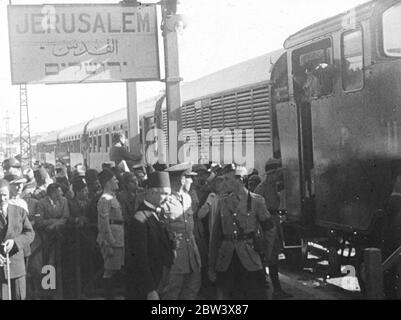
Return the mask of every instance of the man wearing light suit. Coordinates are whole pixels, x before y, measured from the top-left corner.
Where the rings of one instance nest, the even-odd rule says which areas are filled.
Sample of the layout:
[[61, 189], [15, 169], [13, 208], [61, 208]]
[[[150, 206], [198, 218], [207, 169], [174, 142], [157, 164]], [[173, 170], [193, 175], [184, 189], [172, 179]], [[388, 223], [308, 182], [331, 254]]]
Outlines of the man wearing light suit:
[[24, 300], [26, 296], [26, 272], [23, 249], [33, 242], [35, 233], [29, 220], [27, 211], [23, 208], [9, 203], [10, 191], [10, 186], [8, 181], [4, 180], [0, 180], [0, 239], [1, 243], [0, 250], [0, 282], [2, 289], [0, 293], [0, 298], [4, 300], [8, 299], [8, 293], [6, 261], [6, 253], [9, 253], [10, 259], [11, 298], [15, 300]]

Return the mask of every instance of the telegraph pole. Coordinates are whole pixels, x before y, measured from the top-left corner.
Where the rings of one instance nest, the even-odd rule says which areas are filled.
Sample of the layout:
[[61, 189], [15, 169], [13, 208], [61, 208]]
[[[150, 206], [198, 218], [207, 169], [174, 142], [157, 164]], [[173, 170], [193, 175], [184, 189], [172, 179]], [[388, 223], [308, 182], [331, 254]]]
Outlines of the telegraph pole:
[[22, 167], [30, 166], [32, 161], [31, 144], [30, 129], [29, 114], [28, 105], [27, 84], [21, 84], [20, 87], [20, 139], [21, 159], [21, 163]]
[[183, 79], [180, 77], [179, 60], [179, 35], [177, 31], [183, 26], [182, 16], [177, 15], [177, 0], [161, 0], [162, 10], [162, 27], [164, 43], [165, 67], [166, 100], [167, 106], [168, 134], [168, 161], [170, 165], [178, 164], [178, 152], [183, 143], [182, 141], [179, 142], [177, 138], [182, 129], [181, 100], [181, 83]]
[[[32, 161], [31, 144], [30, 130], [29, 115], [28, 105], [27, 84], [21, 84], [20, 87], [20, 143], [21, 163], [22, 167], [30, 166]], [[12, 5], [12, 0], [9, 0], [9, 5]]]

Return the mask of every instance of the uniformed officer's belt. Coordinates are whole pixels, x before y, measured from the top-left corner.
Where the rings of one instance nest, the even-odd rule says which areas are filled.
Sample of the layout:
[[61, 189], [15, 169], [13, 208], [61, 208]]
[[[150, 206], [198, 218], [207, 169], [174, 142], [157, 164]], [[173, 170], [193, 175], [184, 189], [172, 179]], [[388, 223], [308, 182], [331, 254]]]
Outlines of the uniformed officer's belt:
[[229, 241], [242, 241], [249, 240], [254, 238], [254, 233], [242, 234], [243, 235], [235, 234], [234, 233], [230, 235], [224, 235], [224, 238], [222, 239]]
[[123, 223], [123, 220], [116, 220], [110, 219], [109, 222], [110, 224], [119, 225], [123, 225], [124, 221]]

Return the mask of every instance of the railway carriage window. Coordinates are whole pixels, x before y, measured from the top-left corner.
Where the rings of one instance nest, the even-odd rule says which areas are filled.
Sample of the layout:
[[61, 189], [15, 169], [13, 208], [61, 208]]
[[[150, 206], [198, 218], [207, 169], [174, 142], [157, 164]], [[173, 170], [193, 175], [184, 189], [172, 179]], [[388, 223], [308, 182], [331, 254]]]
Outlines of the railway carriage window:
[[105, 137], [106, 137], [106, 152], [108, 152], [110, 145], [110, 134], [107, 133]]
[[401, 3], [399, 3], [386, 10], [383, 14], [383, 45], [384, 53], [389, 56], [396, 57], [401, 57], [401, 39], [400, 35], [401, 29]]
[[96, 145], [97, 145], [96, 141], [96, 137], [94, 136], [92, 137], [93, 145], [93, 152], [96, 152]]
[[336, 76], [336, 68], [333, 62], [331, 39], [325, 39], [320, 41], [296, 50], [292, 54], [293, 73], [294, 79], [295, 89], [307, 96], [312, 97], [320, 97], [333, 93]]
[[360, 89], [363, 87], [364, 78], [363, 69], [363, 39], [361, 30], [355, 30], [343, 34], [342, 41], [342, 60], [342, 77], [343, 89], [346, 91], [350, 91]]
[[98, 137], [98, 152], [101, 152], [102, 141], [102, 137], [100, 134]]

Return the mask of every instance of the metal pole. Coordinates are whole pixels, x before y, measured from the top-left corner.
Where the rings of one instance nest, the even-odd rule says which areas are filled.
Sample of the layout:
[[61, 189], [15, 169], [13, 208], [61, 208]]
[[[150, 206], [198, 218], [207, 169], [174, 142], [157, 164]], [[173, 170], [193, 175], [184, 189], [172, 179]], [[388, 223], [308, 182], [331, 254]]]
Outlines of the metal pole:
[[[137, 83], [129, 80], [126, 84], [127, 104], [128, 133], [129, 148], [132, 153], [139, 154], [141, 153], [140, 145], [141, 139], [140, 141], [140, 136], [138, 112], [137, 107], [138, 109], [137, 92]], [[124, 0], [119, 3], [123, 5], [138, 6], [139, 4], [137, 0]]]
[[137, 92], [137, 86], [136, 82], [126, 82], [127, 102], [127, 111], [128, 125], [129, 145], [131, 153], [139, 154], [141, 153], [140, 144], [140, 135], [138, 115]]
[[177, 139], [179, 133], [182, 129], [181, 102], [181, 83], [183, 79], [180, 77], [179, 62], [179, 42], [177, 30], [173, 26], [176, 15], [168, 13], [168, 11], [166, 0], [162, 0], [162, 10], [163, 24], [162, 26], [164, 42], [165, 66], [166, 99], [167, 106], [168, 134], [168, 154], [169, 164], [173, 165], [178, 163], [178, 153], [183, 142]]

